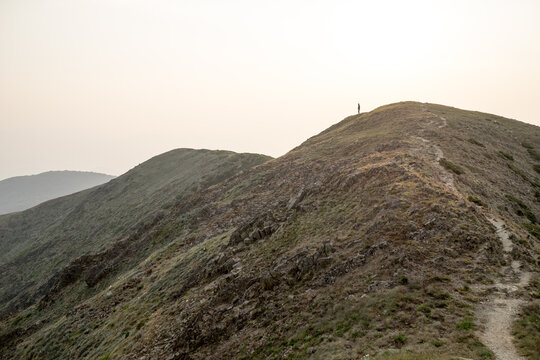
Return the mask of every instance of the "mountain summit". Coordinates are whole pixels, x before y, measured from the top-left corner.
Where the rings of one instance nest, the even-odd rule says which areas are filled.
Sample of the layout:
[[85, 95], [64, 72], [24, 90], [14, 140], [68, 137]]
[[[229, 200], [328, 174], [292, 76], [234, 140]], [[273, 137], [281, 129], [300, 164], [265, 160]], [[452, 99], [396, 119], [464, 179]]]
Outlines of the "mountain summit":
[[416, 102], [404, 102], [348, 117], [279, 158], [223, 152], [182, 150], [181, 161], [166, 157], [137, 168], [103, 186], [20, 213], [0, 216], [0, 264], [1, 356], [6, 359], [54, 358], [120, 359], [355, 359], [367, 356], [383, 359], [440, 359], [465, 358], [536, 359], [539, 336], [535, 323], [538, 314], [540, 231], [537, 221], [540, 197], [539, 167], [540, 145], [538, 127], [493, 115]]

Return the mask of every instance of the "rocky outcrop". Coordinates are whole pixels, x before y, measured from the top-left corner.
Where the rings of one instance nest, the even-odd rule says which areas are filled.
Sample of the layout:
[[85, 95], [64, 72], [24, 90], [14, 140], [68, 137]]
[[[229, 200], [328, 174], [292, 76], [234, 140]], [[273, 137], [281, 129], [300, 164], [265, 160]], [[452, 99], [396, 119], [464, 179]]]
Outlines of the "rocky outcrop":
[[262, 215], [254, 217], [234, 230], [230, 237], [229, 244], [233, 246], [242, 243], [247, 245], [271, 236], [274, 232], [278, 231], [282, 223], [287, 220], [271, 211]]

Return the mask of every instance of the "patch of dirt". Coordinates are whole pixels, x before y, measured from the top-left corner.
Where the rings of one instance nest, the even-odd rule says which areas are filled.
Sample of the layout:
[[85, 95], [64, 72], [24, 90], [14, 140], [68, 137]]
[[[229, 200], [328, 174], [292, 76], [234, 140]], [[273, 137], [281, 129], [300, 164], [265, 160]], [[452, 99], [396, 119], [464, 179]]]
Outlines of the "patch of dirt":
[[[459, 193], [455, 187], [453, 175], [447, 171], [439, 164], [439, 160], [444, 157], [444, 153], [438, 145], [434, 144], [429, 140], [419, 136], [412, 136], [412, 138], [419, 141], [420, 148], [419, 151], [420, 155], [431, 160], [436, 170], [436, 174], [445, 186], [449, 188], [454, 194], [459, 195]], [[428, 122], [424, 126], [419, 132], [423, 133], [435, 126], [439, 129], [443, 128], [447, 126], [447, 121], [444, 117], [436, 115], [428, 110], [427, 112], [425, 105], [421, 104], [421, 111], [426, 114]]]
[[[494, 290], [494, 294], [484, 303], [479, 312], [479, 317], [484, 321], [485, 325], [483, 331], [478, 334], [481, 340], [495, 355], [496, 359], [505, 360], [517, 360], [524, 359], [517, 352], [513, 343], [513, 339], [511, 331], [513, 322], [520, 309], [524, 301], [515, 296], [528, 284], [530, 278], [530, 273], [521, 270], [521, 263], [515, 260], [511, 262], [511, 266], [505, 266], [502, 270], [505, 275], [492, 286]], [[496, 230], [498, 236], [502, 243], [505, 254], [505, 258], [508, 259], [514, 245], [511, 240], [503, 220], [496, 218], [488, 218]]]

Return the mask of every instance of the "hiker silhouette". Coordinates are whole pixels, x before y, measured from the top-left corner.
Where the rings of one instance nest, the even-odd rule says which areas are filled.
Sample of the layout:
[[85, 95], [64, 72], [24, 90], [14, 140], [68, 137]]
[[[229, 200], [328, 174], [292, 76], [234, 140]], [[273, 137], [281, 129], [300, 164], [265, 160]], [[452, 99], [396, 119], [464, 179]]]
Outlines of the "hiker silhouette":
[[360, 114], [360, 105], [358, 102], [358, 114]]

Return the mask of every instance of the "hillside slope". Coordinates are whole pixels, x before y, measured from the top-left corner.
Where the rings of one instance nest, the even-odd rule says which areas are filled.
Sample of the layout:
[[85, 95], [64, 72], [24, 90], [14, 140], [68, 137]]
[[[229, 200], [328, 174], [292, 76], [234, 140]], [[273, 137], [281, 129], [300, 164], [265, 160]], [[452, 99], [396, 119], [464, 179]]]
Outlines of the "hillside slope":
[[71, 261], [85, 254], [98, 251], [112, 242], [132, 237], [160, 219], [178, 198], [210, 186], [236, 173], [268, 160], [267, 156], [251, 154], [240, 154], [224, 151], [177, 149], [155, 157], [101, 186], [47, 202], [23, 212], [0, 216], [0, 315], [30, 305], [49, 292], [51, 286], [60, 286], [59, 283], [72, 281], [71, 275], [64, 279], [51, 276]]
[[37, 205], [45, 201], [67, 195], [93, 187], [104, 183], [114, 178], [114, 176], [91, 172], [69, 171], [51, 171], [35, 175], [13, 177], [0, 181], [0, 215], [27, 209]]
[[[371, 112], [349, 117], [279, 158], [254, 167], [206, 189], [181, 196], [168, 212], [122, 244], [120, 250], [113, 245], [63, 269], [64, 277], [76, 273], [75, 280], [4, 321], [3, 358], [214, 359], [352, 359], [369, 355], [384, 359], [449, 359], [458, 356], [474, 359], [519, 358], [518, 352], [534, 360], [539, 337], [536, 327], [539, 287], [538, 273], [540, 228], [536, 226], [540, 194], [537, 174], [540, 146], [538, 127], [492, 115], [429, 104], [408, 102], [384, 106]], [[112, 253], [121, 265], [98, 276], [80, 277], [82, 264], [107, 269]], [[136, 260], [130, 254], [145, 246], [149, 250]], [[492, 343], [494, 333], [503, 347]], [[513, 340], [512, 331], [524, 335]]]

